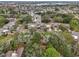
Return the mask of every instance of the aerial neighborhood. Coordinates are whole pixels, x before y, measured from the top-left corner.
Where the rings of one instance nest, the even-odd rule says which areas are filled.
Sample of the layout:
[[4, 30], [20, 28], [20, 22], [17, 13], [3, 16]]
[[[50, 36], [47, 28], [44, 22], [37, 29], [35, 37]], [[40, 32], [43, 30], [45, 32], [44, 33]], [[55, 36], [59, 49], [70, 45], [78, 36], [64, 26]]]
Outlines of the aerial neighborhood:
[[0, 2], [0, 56], [3, 57], [74, 57], [79, 56], [79, 2], [75, 1], [70, 2], [66, 2], [60, 1], [61, 2], [53, 1], [42, 2], [40, 1], [36, 2], [32, 1], [25, 2], [25, 1], [20, 2], [16, 1], [12, 2], [10, 1], [6, 1], [4, 2]]

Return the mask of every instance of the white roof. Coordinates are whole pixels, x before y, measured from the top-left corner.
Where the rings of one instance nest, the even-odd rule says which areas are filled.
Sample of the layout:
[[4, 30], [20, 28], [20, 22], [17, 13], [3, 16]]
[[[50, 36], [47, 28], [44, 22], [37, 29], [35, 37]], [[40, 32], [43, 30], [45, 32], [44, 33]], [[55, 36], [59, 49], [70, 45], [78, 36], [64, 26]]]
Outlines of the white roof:
[[3, 32], [6, 32], [10, 30], [8, 30], [3, 30]]
[[17, 57], [17, 53], [12, 53], [11, 57]]
[[46, 25], [46, 27], [50, 27], [50, 25]]
[[48, 31], [52, 31], [52, 29], [50, 27]]
[[35, 27], [35, 25], [31, 25], [31, 27]]
[[78, 39], [78, 36], [74, 35], [71, 35], [75, 38], [73, 39]]

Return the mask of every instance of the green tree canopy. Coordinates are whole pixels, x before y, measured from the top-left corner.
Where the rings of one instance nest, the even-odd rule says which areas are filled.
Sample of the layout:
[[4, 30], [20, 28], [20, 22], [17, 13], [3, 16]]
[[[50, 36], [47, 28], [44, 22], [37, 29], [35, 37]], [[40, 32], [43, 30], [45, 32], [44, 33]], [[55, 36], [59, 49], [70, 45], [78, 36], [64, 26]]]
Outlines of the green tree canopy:
[[32, 17], [29, 15], [24, 15], [20, 16], [20, 21], [19, 19], [20, 23], [24, 24], [22, 23], [26, 23], [25, 24], [32, 22]]
[[50, 21], [49, 16], [47, 15], [43, 15], [42, 18], [42, 22], [45, 23], [49, 23]]
[[42, 35], [38, 32], [34, 32], [33, 34], [33, 38], [32, 38], [34, 43], [35, 41], [36, 43], [40, 42], [41, 36]]
[[61, 55], [66, 56], [72, 56], [71, 48], [70, 47], [65, 40], [65, 39], [61, 33], [56, 32], [56, 34], [54, 31], [52, 35], [49, 39], [49, 44], [51, 44]]
[[72, 30], [79, 31], [79, 21], [75, 19], [74, 19], [70, 21], [70, 26]]
[[2, 16], [0, 16], [0, 27], [1, 27], [7, 23], [10, 21], [6, 20], [6, 18]]
[[56, 16], [53, 18], [54, 22], [57, 22], [62, 23], [63, 22], [63, 18], [60, 16]]
[[71, 34], [65, 31], [62, 33], [65, 38], [67, 43], [69, 44], [73, 44], [74, 40], [74, 39]]
[[51, 47], [49, 49], [48, 47], [44, 53], [44, 56], [49, 57], [60, 57], [60, 54], [55, 48]]

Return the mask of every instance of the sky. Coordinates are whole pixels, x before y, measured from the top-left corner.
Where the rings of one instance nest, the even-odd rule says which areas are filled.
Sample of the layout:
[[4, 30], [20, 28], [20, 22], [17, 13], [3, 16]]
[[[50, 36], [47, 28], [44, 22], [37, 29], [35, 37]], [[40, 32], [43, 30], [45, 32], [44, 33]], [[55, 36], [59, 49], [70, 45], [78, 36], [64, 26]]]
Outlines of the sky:
[[79, 0], [0, 0], [1, 1], [79, 1]]

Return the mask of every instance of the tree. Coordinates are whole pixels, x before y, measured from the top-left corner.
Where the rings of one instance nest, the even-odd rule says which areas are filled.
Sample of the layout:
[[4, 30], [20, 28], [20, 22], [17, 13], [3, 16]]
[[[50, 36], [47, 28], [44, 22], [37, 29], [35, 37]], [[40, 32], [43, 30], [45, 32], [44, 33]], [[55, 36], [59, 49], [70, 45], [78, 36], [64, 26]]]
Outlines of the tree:
[[63, 22], [63, 18], [59, 16], [55, 16], [53, 19], [55, 23], [56, 22], [62, 23]]
[[55, 11], [59, 11], [59, 8], [55, 7]]
[[38, 32], [34, 32], [33, 35], [33, 39], [32, 37], [33, 42], [38, 43], [39, 43], [41, 38], [41, 34]]
[[17, 47], [18, 42], [19, 44], [18, 39], [18, 33], [17, 34], [16, 32], [14, 36], [10, 42], [10, 46], [9, 47], [11, 50], [15, 50]]
[[52, 14], [52, 11], [48, 11], [45, 13], [49, 14]]
[[44, 56], [47, 57], [60, 57], [61, 56], [59, 52], [54, 48], [53, 47], [49, 47], [49, 49], [48, 47], [44, 53]]
[[75, 19], [74, 19], [70, 21], [70, 25], [71, 29], [75, 31], [79, 31], [78, 28], [79, 30], [79, 21]]
[[65, 14], [61, 16], [63, 17], [63, 23], [70, 23], [70, 22], [73, 18], [74, 16], [71, 14]]
[[10, 13], [11, 14], [17, 14], [17, 13], [13, 8], [9, 8], [8, 10]]
[[71, 34], [65, 31], [62, 33], [65, 38], [67, 43], [71, 45], [73, 44], [74, 40]]
[[21, 16], [19, 21], [22, 25], [23, 23], [26, 24], [33, 22], [32, 21], [32, 17], [29, 15], [25, 15]]
[[61, 33], [59, 32], [60, 33], [56, 32], [53, 32], [52, 36], [50, 36], [49, 40], [49, 44], [51, 44], [61, 55], [69, 57], [67, 56], [73, 56], [71, 50], [70, 46], [69, 46], [65, 40], [65, 39]]
[[4, 9], [0, 9], [0, 14], [5, 14]]
[[43, 15], [42, 18], [41, 22], [42, 21], [44, 23], [49, 23], [50, 21], [49, 17], [47, 15]]
[[62, 24], [60, 24], [59, 26], [59, 30], [60, 29], [63, 31], [68, 31], [68, 27]]
[[0, 16], [0, 27], [1, 27], [10, 21], [7, 20], [5, 20], [7, 19], [2, 16]]

